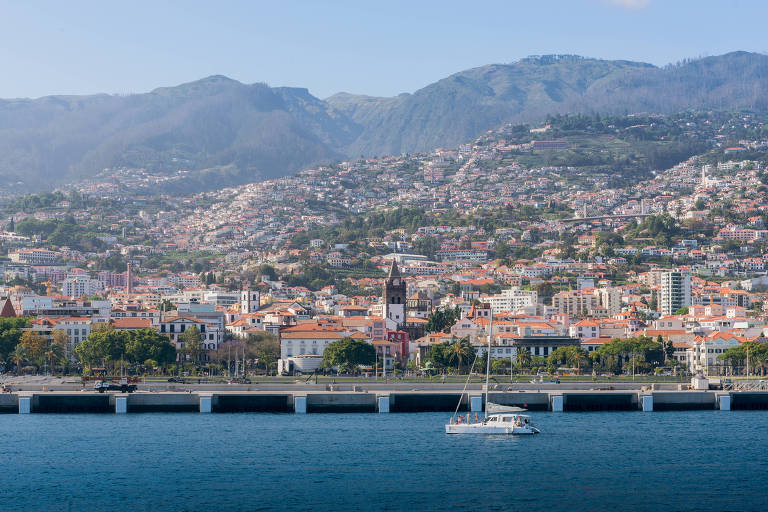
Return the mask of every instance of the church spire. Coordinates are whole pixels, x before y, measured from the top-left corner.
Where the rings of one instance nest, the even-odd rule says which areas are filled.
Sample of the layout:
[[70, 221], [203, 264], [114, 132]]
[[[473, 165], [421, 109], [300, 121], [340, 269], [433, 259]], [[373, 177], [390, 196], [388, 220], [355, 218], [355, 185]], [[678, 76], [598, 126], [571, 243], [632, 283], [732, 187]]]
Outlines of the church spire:
[[388, 277], [390, 280], [394, 278], [399, 278], [401, 277], [400, 272], [397, 265], [396, 260], [392, 259], [392, 264], [389, 271]]

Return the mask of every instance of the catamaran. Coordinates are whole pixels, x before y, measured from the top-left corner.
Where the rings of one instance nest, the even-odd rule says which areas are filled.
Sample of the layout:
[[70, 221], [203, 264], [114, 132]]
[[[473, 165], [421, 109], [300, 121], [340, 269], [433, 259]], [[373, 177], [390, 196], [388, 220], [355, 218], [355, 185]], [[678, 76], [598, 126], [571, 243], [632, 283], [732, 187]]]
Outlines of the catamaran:
[[[491, 434], [514, 435], [531, 435], [540, 433], [539, 429], [532, 424], [529, 416], [518, 413], [516, 409], [520, 411], [526, 411], [523, 409], [510, 407], [511, 410], [489, 415], [489, 409], [493, 406], [504, 408], [509, 407], [490, 403], [488, 399], [491, 350], [491, 346], [493, 331], [493, 312], [491, 311], [488, 340], [485, 391], [485, 401], [486, 407], [481, 421], [475, 413], [474, 418], [472, 414], [458, 415], [458, 406], [452, 418], [445, 426], [446, 434]], [[470, 377], [472, 372], [470, 367]]]

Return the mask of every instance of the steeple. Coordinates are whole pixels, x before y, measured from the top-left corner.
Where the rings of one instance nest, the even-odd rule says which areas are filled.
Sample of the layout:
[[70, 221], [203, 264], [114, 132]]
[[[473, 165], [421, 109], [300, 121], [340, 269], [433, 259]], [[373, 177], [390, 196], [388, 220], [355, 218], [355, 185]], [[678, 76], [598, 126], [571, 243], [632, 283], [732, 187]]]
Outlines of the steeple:
[[402, 278], [396, 262], [393, 260], [388, 276], [382, 288], [382, 302], [384, 306], [384, 316], [392, 320], [397, 324], [398, 328], [405, 323], [406, 316], [406, 305], [407, 301], [406, 297], [407, 289], [407, 285]]
[[393, 258], [392, 263], [389, 271], [388, 278], [390, 281], [394, 278], [399, 278], [401, 277], [399, 269], [395, 260]]

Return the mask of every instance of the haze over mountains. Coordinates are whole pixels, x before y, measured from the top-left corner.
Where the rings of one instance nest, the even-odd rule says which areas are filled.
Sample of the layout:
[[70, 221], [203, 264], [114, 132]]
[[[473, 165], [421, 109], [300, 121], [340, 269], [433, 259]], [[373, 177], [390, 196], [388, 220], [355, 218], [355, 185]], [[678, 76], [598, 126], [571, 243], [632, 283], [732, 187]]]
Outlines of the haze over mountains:
[[380, 98], [341, 93], [321, 101], [305, 89], [245, 84], [220, 76], [134, 95], [51, 96], [33, 100], [23, 99], [0, 100], [0, 178], [6, 190], [31, 191], [92, 176], [108, 167], [131, 167], [171, 173], [181, 169], [206, 170], [204, 182], [212, 186], [223, 186], [281, 176], [317, 163], [341, 159], [430, 150], [436, 147], [453, 147], [505, 122], [537, 122], [551, 114], [571, 112], [649, 112], [664, 113], [700, 109], [768, 111], [768, 55], [736, 52], [660, 68], [644, 63], [590, 59], [573, 56], [548, 56], [524, 59], [512, 64], [495, 64], [462, 71], [409, 94]]

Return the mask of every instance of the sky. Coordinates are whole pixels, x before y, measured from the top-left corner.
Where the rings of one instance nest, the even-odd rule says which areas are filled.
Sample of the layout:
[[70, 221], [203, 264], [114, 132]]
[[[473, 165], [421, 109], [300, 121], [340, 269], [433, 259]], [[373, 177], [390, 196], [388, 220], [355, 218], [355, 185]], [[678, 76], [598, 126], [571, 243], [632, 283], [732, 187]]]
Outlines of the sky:
[[458, 71], [491, 63], [510, 63], [530, 55], [566, 53], [598, 58], [637, 60], [663, 66], [684, 59], [742, 50], [768, 53], [768, 33], [764, 26], [768, 13], [767, 0], [406, 0], [325, 0], [238, 1], [234, 0], [133, 0], [126, 2], [107, 0], [0, 0], [0, 98], [37, 97], [54, 94], [139, 93], [219, 74], [247, 83], [264, 82], [272, 86], [304, 87], [321, 99], [340, 91], [384, 97], [414, 91]]

